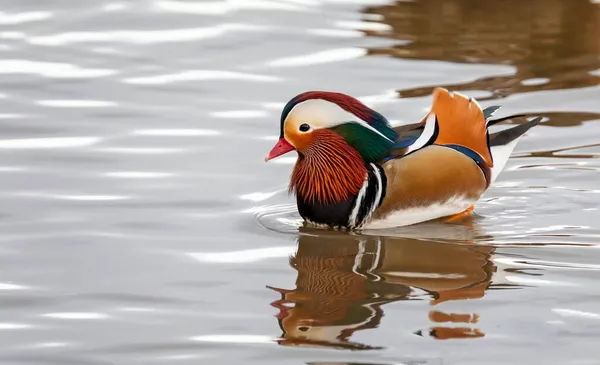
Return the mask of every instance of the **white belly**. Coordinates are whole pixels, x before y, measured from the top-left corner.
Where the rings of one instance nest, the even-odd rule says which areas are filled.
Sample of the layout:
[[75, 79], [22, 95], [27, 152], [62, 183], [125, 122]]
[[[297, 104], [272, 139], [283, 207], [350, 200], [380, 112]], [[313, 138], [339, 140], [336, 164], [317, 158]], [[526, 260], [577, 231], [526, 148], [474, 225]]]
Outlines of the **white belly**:
[[363, 225], [362, 229], [378, 229], [391, 228], [405, 226], [419, 223], [456, 214], [463, 212], [476, 202], [476, 201], [462, 197], [454, 197], [445, 202], [419, 207], [415, 207], [390, 213], [383, 219], [372, 220]]

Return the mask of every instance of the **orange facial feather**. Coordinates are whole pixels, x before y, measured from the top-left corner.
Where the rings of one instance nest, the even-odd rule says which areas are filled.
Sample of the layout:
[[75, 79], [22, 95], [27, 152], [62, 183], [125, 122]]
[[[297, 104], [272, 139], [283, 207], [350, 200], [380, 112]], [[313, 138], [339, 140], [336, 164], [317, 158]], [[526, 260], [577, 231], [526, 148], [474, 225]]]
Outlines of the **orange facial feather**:
[[299, 157], [292, 174], [289, 190], [301, 195], [307, 202], [324, 204], [340, 202], [359, 192], [364, 182], [367, 172], [364, 161], [358, 152], [347, 143], [343, 137], [332, 131], [323, 129], [314, 131], [312, 140], [309, 146]]

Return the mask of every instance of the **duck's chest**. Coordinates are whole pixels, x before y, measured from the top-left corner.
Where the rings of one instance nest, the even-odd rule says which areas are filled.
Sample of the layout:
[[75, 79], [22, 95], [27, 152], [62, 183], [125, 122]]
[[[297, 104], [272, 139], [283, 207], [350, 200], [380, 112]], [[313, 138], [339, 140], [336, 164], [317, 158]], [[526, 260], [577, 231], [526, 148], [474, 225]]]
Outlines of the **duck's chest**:
[[386, 183], [385, 175], [380, 167], [370, 163], [368, 170], [363, 186], [357, 194], [353, 194], [343, 201], [324, 204], [317, 202], [310, 202], [300, 193], [297, 194], [297, 204], [300, 215], [308, 222], [332, 227], [343, 228], [355, 228], [359, 227], [370, 219], [375, 210], [379, 207], [385, 195]]
[[316, 202], [309, 202], [302, 196], [298, 193], [297, 198], [297, 205], [299, 213], [304, 219], [310, 223], [335, 227], [347, 227], [353, 206], [356, 200], [356, 196], [352, 196], [344, 201], [335, 203], [323, 204]]

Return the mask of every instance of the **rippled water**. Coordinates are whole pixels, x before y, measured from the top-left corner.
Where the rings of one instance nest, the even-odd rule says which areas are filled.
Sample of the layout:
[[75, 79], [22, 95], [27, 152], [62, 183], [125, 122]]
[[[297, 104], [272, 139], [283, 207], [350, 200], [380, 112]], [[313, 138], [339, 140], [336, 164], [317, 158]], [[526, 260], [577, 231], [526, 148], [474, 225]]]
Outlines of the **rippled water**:
[[[0, 356], [2, 364], [338, 364], [390, 365], [395, 364], [600, 364], [600, 250], [600, 174], [600, 4], [595, 0], [470, 1], [460, 0], [381, 1], [377, 0], [240, 0], [218, 1], [138, 0], [116, 2], [63, 0], [47, 1], [1, 1], [0, 26]], [[299, 219], [286, 188], [294, 157], [282, 158], [265, 165], [263, 159], [278, 134], [278, 114], [287, 99], [309, 89], [336, 90], [357, 96], [397, 123], [416, 121], [429, 105], [431, 88], [440, 85], [480, 98], [482, 105], [503, 104], [500, 114], [527, 113], [545, 115], [546, 121], [524, 137], [497, 183], [476, 207], [476, 217], [456, 224], [429, 223], [395, 230], [352, 235], [299, 228]]]

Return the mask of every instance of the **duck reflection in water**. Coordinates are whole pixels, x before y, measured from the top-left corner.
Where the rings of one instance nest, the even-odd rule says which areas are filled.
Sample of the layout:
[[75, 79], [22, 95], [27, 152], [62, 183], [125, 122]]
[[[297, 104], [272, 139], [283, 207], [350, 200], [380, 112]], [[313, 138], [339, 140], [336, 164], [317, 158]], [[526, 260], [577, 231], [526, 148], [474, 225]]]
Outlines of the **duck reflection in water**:
[[[296, 289], [291, 290], [269, 287], [281, 294], [281, 298], [271, 304], [279, 310], [277, 318], [283, 332], [279, 344], [290, 346], [325, 346], [349, 349], [374, 349], [378, 348], [350, 341], [350, 337], [358, 330], [377, 328], [383, 316], [383, 304], [407, 300], [422, 300], [424, 291], [430, 295], [432, 307], [447, 301], [483, 298], [492, 281], [492, 276], [497, 269], [491, 260], [495, 248], [489, 246], [451, 243], [419, 239], [346, 234], [341, 232], [301, 228], [296, 254], [290, 258], [290, 264], [297, 272]], [[414, 332], [422, 336], [429, 335], [436, 339], [469, 338], [483, 337], [484, 333], [476, 327], [479, 317], [477, 313], [447, 313], [437, 310], [431, 310], [428, 318], [435, 324], [428, 330]], [[437, 228], [466, 230], [473, 233], [467, 226], [455, 225], [438, 225]]]

